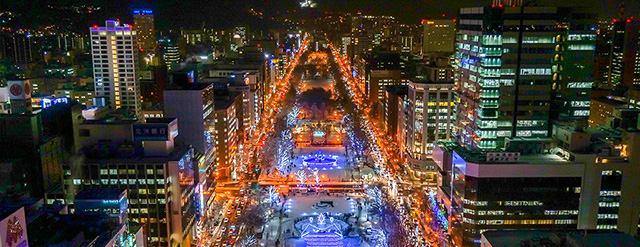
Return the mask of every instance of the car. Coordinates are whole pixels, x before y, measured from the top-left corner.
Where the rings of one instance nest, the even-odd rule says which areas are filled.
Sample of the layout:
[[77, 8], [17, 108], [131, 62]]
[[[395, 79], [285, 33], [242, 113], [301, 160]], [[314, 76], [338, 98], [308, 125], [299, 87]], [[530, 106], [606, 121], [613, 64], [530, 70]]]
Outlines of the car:
[[229, 222], [229, 219], [228, 218], [224, 218], [223, 222], [225, 223]]
[[221, 242], [222, 238], [220, 237], [218, 237], [218, 239], [217, 237], [215, 241], [217, 242]]
[[223, 225], [221, 228], [221, 231], [225, 231], [226, 229], [225, 225], [224, 227]]

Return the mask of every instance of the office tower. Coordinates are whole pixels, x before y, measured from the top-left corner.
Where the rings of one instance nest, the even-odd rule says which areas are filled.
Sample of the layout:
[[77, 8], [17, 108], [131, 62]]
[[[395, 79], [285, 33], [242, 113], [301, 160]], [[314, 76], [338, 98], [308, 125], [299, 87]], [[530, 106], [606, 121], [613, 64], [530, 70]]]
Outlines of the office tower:
[[157, 39], [155, 33], [154, 24], [154, 20], [153, 11], [149, 10], [134, 10], [134, 20], [133, 31], [135, 32], [137, 44], [137, 48], [144, 54], [154, 54], [157, 46]]
[[164, 37], [158, 41], [160, 41], [159, 45], [161, 49], [162, 57], [164, 63], [167, 67], [167, 70], [171, 71], [174, 67], [178, 65], [180, 61], [180, 56], [178, 44], [178, 40], [174, 38], [168, 37]]
[[640, 133], [636, 130], [619, 132], [590, 130], [555, 124], [553, 128], [553, 143], [546, 154], [524, 154], [520, 152], [495, 152], [470, 150], [454, 145], [440, 143], [434, 147], [434, 160], [443, 176], [439, 176], [439, 187], [429, 195], [437, 201], [440, 217], [456, 245], [467, 246], [480, 246], [480, 234], [486, 230], [519, 229], [546, 230], [606, 229], [616, 229], [633, 235], [637, 234], [640, 209], [635, 206], [640, 200], [634, 185], [640, 170]]
[[216, 153], [216, 175], [220, 178], [231, 178], [235, 179], [238, 176], [235, 170], [238, 163], [238, 156], [237, 158], [239, 144], [238, 133], [239, 128], [238, 107], [242, 107], [242, 97], [240, 93], [234, 92], [224, 92], [222, 93], [216, 94], [214, 116], [215, 114], [215, 131]]
[[638, 128], [638, 114], [640, 113], [640, 109], [634, 107], [627, 102], [605, 97], [592, 98], [590, 102], [591, 113], [588, 119], [588, 127], [590, 128], [607, 127], [612, 129], [619, 128], [626, 129], [631, 128], [635, 129]]
[[0, 59], [5, 59], [9, 60], [18, 66], [22, 67], [29, 63], [43, 61], [42, 40], [40, 36], [28, 33], [23, 33], [4, 31], [0, 31]]
[[582, 12], [576, 8], [574, 9], [560, 9], [558, 10], [562, 16], [558, 20], [556, 40], [556, 46], [554, 49], [553, 77], [551, 111], [551, 118], [566, 122], [569, 121], [583, 121], [587, 119], [589, 115], [589, 101], [591, 97], [591, 90], [594, 85], [595, 78], [594, 75], [596, 44], [596, 39], [595, 14]]
[[178, 245], [184, 245], [192, 240], [200, 196], [196, 191], [196, 171], [200, 169], [195, 150], [190, 146], [175, 146], [175, 140], [179, 132], [177, 119], [171, 118], [149, 119], [145, 124], [132, 120], [119, 118], [115, 115], [105, 115], [101, 117], [87, 119], [78, 129], [86, 144], [83, 150], [83, 155], [70, 162], [65, 169], [65, 192], [71, 203], [75, 201], [75, 193], [82, 190], [111, 188], [126, 189], [129, 207], [128, 216], [130, 221], [143, 225], [150, 245], [166, 247]]
[[454, 20], [423, 20], [422, 23], [424, 31], [423, 32], [423, 53], [441, 52], [448, 53], [454, 53], [454, 48], [455, 32], [456, 24]]
[[452, 81], [444, 82], [437, 82], [421, 80], [410, 80], [406, 99], [407, 105], [406, 134], [405, 132], [404, 148], [407, 155], [407, 160], [411, 167], [419, 167], [418, 172], [426, 173], [415, 176], [422, 177], [433, 182], [435, 181], [435, 165], [431, 160], [434, 142], [439, 141], [446, 141], [450, 140], [455, 129], [455, 95], [454, 84]]
[[383, 100], [386, 91], [384, 87], [389, 86], [407, 85], [403, 81], [401, 76], [402, 70], [402, 62], [399, 53], [381, 52], [372, 55], [367, 62], [365, 88], [365, 92], [368, 96], [370, 104], [374, 104]]
[[[585, 118], [584, 113], [588, 106], [585, 94], [590, 89], [581, 82], [592, 83], [592, 81], [578, 82], [568, 76], [573, 74], [574, 65], [563, 64], [562, 57], [567, 61], [578, 61], [583, 59], [576, 56], [586, 50], [588, 55], [592, 57], [594, 46], [590, 44], [592, 36], [584, 30], [586, 25], [572, 25], [583, 23], [573, 20], [581, 17], [571, 8], [541, 7], [528, 7], [495, 5], [487, 7], [461, 8], [460, 15], [456, 55], [458, 63], [457, 85], [459, 98], [458, 111], [459, 128], [456, 138], [463, 144], [469, 147], [488, 150], [505, 148], [506, 140], [521, 147], [534, 143], [536, 138], [548, 137], [550, 107], [555, 102], [551, 92], [559, 87], [566, 87], [567, 91], [559, 92], [565, 97], [559, 102], [570, 102], [563, 110], [566, 116]], [[576, 79], [591, 79], [591, 75], [577, 75]]]
[[130, 117], [141, 118], [141, 108], [140, 89], [137, 76], [137, 48], [135, 32], [133, 31], [131, 26], [120, 25], [119, 21], [108, 20], [103, 28], [95, 26], [91, 28], [91, 48], [92, 52], [96, 97], [104, 97], [109, 100], [108, 104], [111, 109], [115, 109], [124, 108]]
[[402, 113], [404, 106], [404, 102], [408, 92], [408, 86], [387, 86], [385, 96], [383, 103], [383, 117], [384, 125], [386, 132], [394, 141], [398, 139], [398, 135], [399, 125], [402, 124], [399, 120], [399, 114], [403, 114]]
[[179, 126], [181, 133], [177, 138], [177, 140], [187, 143], [193, 146], [195, 150], [205, 155], [205, 161], [209, 164], [213, 163], [215, 158], [215, 135], [214, 94], [214, 85], [209, 83], [193, 84], [176, 84], [176, 79], [174, 79], [174, 83], [169, 85], [164, 92], [164, 117], [170, 117], [178, 119]]
[[209, 77], [205, 80], [217, 83], [229, 84], [225, 86], [231, 91], [242, 93], [243, 109], [242, 125], [246, 132], [256, 127], [260, 120], [260, 113], [262, 112], [263, 102], [263, 90], [261, 80], [264, 80], [265, 75], [261, 71], [266, 68], [264, 66], [250, 65], [215, 65], [209, 68]]
[[[47, 205], [62, 197], [62, 164], [65, 160], [65, 153], [72, 150], [73, 142], [73, 129], [75, 118], [79, 115], [80, 107], [76, 104], [65, 101], [55, 104], [45, 102], [49, 99], [44, 98], [38, 108], [32, 107], [30, 80], [9, 80], [8, 85], [9, 100], [12, 106], [6, 112], [0, 113], [0, 159], [6, 170], [2, 175], [3, 185], [0, 194], [7, 195], [13, 193], [20, 195], [26, 194], [33, 197], [44, 198]], [[5, 91], [0, 89], [0, 96]]]
[[627, 88], [636, 85], [640, 85], [640, 53], [638, 53], [638, 38], [640, 30], [640, 21], [631, 19], [613, 19], [613, 28], [611, 40], [611, 48], [609, 60], [609, 80], [608, 85], [611, 89], [621, 85]]
[[640, 241], [636, 240], [632, 235], [624, 233], [605, 231], [580, 231], [576, 230], [570, 231], [529, 230], [528, 230], [508, 230], [504, 231], [483, 231], [480, 246], [487, 247], [503, 247], [524, 245], [528, 244], [532, 246], [559, 247], [575, 247], [598, 246], [619, 247], [640, 246]]

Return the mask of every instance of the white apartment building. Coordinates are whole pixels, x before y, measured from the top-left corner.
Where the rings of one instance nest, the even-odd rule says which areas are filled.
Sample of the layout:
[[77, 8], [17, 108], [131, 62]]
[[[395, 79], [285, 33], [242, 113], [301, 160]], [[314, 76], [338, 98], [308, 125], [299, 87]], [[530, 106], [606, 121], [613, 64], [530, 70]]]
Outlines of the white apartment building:
[[95, 26], [90, 29], [95, 88], [96, 97], [104, 97], [108, 99], [109, 104], [112, 109], [125, 108], [135, 117], [140, 118], [141, 114], [140, 87], [137, 78], [137, 53], [135, 33], [130, 25], [121, 25], [119, 21], [107, 20], [104, 27]]

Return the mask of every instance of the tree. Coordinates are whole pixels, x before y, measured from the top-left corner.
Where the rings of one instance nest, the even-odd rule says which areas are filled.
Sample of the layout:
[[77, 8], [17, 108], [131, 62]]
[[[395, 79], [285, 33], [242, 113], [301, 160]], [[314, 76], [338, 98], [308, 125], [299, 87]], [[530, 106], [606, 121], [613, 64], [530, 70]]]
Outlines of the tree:
[[306, 173], [306, 170], [303, 169], [296, 171], [294, 174], [299, 181], [300, 181], [300, 185], [304, 185], [304, 184], [307, 180], [309, 178], [309, 174]]
[[244, 238], [239, 242], [241, 247], [248, 247], [255, 246], [257, 243], [257, 239], [256, 241], [255, 235], [250, 235]]
[[239, 217], [237, 219], [238, 224], [244, 225], [248, 235], [254, 234], [256, 228], [263, 226], [266, 222], [265, 213], [265, 208], [261, 205], [253, 205], [245, 210], [243, 214]]
[[279, 194], [276, 189], [275, 186], [270, 186], [268, 187], [267, 188], [267, 195], [269, 199], [271, 204], [279, 202], [280, 198], [279, 199]]
[[314, 179], [315, 177], [316, 186], [320, 185], [319, 184], [319, 174], [318, 170], [314, 170], [313, 173], [312, 172]]

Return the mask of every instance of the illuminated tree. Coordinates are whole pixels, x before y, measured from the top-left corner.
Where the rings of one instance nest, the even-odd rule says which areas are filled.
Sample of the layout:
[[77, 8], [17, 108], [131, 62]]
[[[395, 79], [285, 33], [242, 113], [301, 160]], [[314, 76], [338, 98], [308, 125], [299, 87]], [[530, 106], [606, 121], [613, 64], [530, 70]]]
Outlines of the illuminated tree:
[[294, 173], [294, 174], [299, 182], [300, 180], [300, 185], [304, 185], [304, 184], [307, 180], [309, 178], [309, 174], [307, 174], [306, 170], [299, 170]]
[[239, 242], [241, 247], [248, 247], [255, 246], [257, 243], [257, 241], [254, 235], [250, 235], [243, 239]]
[[314, 170], [313, 173], [313, 177], [315, 178], [316, 186], [320, 185], [319, 184], [319, 174], [318, 170]]
[[276, 189], [275, 186], [270, 186], [268, 187], [267, 188], [267, 195], [269, 199], [271, 204], [279, 202], [280, 198], [279, 199], [279, 194]]

